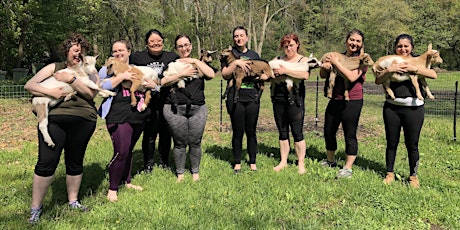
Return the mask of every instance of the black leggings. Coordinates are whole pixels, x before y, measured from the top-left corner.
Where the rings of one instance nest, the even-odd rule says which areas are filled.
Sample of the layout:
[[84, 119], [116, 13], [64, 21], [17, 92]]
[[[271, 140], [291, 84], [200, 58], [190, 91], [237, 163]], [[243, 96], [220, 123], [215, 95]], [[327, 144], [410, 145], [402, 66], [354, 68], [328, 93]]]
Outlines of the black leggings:
[[56, 144], [56, 147], [50, 147], [45, 143], [42, 135], [37, 125], [39, 146], [38, 160], [34, 171], [37, 176], [48, 177], [54, 175], [56, 169], [58, 165], [62, 151], [64, 149], [65, 156], [66, 174], [69, 175], [74, 176], [82, 174], [83, 170], [83, 161], [87, 145], [96, 127], [96, 122], [85, 119], [77, 116], [65, 115], [52, 115], [48, 117], [49, 121], [48, 128], [51, 137]]
[[279, 140], [289, 140], [289, 129], [291, 129], [294, 142], [298, 142], [304, 140], [303, 129], [305, 108], [304, 103], [304, 97], [299, 102], [299, 106], [296, 105], [296, 103], [292, 104], [286, 101], [285, 102], [277, 101], [273, 100], [273, 109], [275, 121], [279, 132]]
[[357, 129], [362, 107], [363, 105], [363, 100], [352, 100], [348, 101], [342, 100], [330, 100], [327, 106], [325, 113], [324, 136], [327, 150], [333, 151], [337, 151], [337, 141], [336, 136], [340, 123], [342, 123], [345, 141], [345, 152], [347, 155], [356, 156], [358, 153]]
[[394, 172], [394, 165], [396, 157], [396, 153], [400, 138], [400, 133], [402, 127], [403, 129], [405, 143], [409, 159], [410, 175], [414, 176], [417, 174], [419, 162], [419, 153], [418, 146], [421, 129], [424, 121], [424, 106], [412, 106], [414, 107], [398, 106], [385, 102], [383, 109], [383, 116], [384, 120], [387, 144], [386, 153], [386, 162], [387, 172]]
[[144, 157], [144, 166], [153, 166], [154, 162], [155, 142], [158, 135], [159, 137], [158, 151], [160, 155], [159, 160], [159, 164], [169, 165], [169, 155], [172, 143], [171, 138], [172, 138], [165, 119], [163, 113], [163, 108], [164, 104], [160, 99], [158, 94], [155, 94], [152, 98], [150, 106], [151, 114], [145, 121], [142, 143], [142, 149]]
[[260, 105], [259, 103], [254, 101], [248, 102], [239, 102], [233, 103], [233, 100], [227, 99], [226, 103], [227, 107], [227, 111], [230, 115], [233, 133], [232, 140], [232, 144], [234, 160], [234, 164], [240, 164], [242, 156], [242, 142], [244, 133], [246, 133], [247, 141], [247, 148], [249, 156], [249, 164], [256, 164], [256, 155], [258, 150], [256, 134], [256, 130], [259, 113]]

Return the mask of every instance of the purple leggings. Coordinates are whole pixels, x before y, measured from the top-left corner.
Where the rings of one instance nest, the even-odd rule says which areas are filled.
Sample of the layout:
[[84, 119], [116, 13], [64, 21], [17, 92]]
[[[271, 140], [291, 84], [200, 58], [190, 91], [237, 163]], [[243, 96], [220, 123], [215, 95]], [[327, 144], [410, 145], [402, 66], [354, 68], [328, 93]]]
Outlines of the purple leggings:
[[109, 164], [109, 181], [110, 185], [109, 189], [112, 190], [117, 191], [120, 184], [124, 182], [129, 183], [131, 182], [132, 155], [132, 151], [143, 130], [143, 124], [137, 124], [123, 123], [121, 124], [107, 124], [107, 128], [112, 140], [114, 152], [114, 154]]

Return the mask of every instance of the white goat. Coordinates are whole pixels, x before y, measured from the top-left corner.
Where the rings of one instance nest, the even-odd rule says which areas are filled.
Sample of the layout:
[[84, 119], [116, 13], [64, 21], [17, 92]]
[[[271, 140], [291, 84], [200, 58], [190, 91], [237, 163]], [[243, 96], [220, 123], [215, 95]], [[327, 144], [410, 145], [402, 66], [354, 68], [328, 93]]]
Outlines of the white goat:
[[[442, 58], [440, 56], [439, 51], [431, 49], [433, 48], [431, 42], [428, 46], [428, 50], [420, 56], [414, 57], [409, 56], [389, 55], [379, 58], [373, 66], [373, 71], [375, 76], [377, 77], [379, 72], [384, 69], [390, 67], [393, 62], [398, 63], [409, 63], [419, 68], [431, 68], [431, 64], [439, 64], [443, 62]], [[435, 99], [430, 90], [425, 78], [421, 76], [408, 73], [401, 74], [397, 73], [393, 73], [389, 78], [385, 80], [382, 84], [387, 94], [393, 99], [396, 97], [390, 87], [391, 81], [395, 81], [399, 82], [403, 81], [410, 80], [414, 86], [416, 93], [417, 99], [424, 100], [420, 90], [418, 81], [419, 79], [426, 92], [428, 97], [433, 100]]]
[[[108, 75], [112, 74], [116, 76], [117, 75], [126, 71], [131, 71], [136, 78], [131, 81], [123, 81], [122, 86], [130, 89], [131, 105], [133, 107], [137, 105], [137, 100], [135, 94], [136, 91], [145, 92], [145, 98], [144, 102], [140, 107], [140, 112], [144, 111], [147, 107], [150, 102], [151, 98], [151, 91], [146, 89], [144, 86], [145, 80], [153, 80], [158, 84], [158, 76], [157, 72], [153, 69], [149, 67], [145, 66], [133, 66], [126, 63], [116, 58], [112, 57], [107, 60], [104, 66], [106, 66]], [[104, 78], [103, 82], [109, 79], [108, 78]]]
[[[280, 66], [282, 66], [286, 68], [286, 69], [300, 71], [309, 71], [310, 69], [317, 68], [321, 66], [321, 62], [313, 56], [313, 52], [308, 58], [308, 62], [288, 62], [280, 59], [276, 59], [269, 61], [269, 64], [272, 69], [280, 68]], [[286, 75], [287, 76], [282, 76], [280, 77], [278, 76], [273, 79], [272, 78], [272, 83], [278, 84], [282, 82], [286, 82], [287, 87], [290, 92], [295, 83], [297, 87], [301, 79], [294, 78], [290, 76]]]
[[[75, 66], [60, 70], [57, 72], [68, 72], [72, 74], [76, 77], [87, 86], [92, 89], [99, 90], [99, 94], [107, 98], [110, 95], [115, 95], [115, 93], [110, 91], [101, 89], [99, 86], [90, 79], [89, 75], [97, 73], [95, 66], [97, 57], [89, 56], [85, 56], [81, 62]], [[38, 124], [40, 132], [43, 134], [44, 140], [50, 147], [54, 147], [55, 145], [48, 131], [48, 116], [49, 108], [54, 106], [62, 100], [50, 97], [32, 97], [32, 109], [37, 115]], [[52, 76], [39, 83], [40, 86], [51, 89], [51, 88], [62, 87], [63, 91], [67, 93], [66, 98], [65, 96], [64, 101], [68, 101], [77, 93], [70, 84], [65, 82], [59, 81]]]
[[[195, 78], [203, 77], [204, 74], [202, 73], [200, 69], [195, 66], [197, 65], [185, 63], [178, 60], [168, 64], [168, 69], [163, 72], [163, 76], [169, 76], [174, 75], [182, 71], [187, 67], [189, 67], [194, 68], [198, 70], [198, 74], [191, 76], [187, 76], [182, 78], [177, 82], [178, 88], [185, 88], [185, 81], [190, 81]], [[212, 60], [212, 59], [211, 55], [217, 51], [215, 51], [201, 50], [200, 61], [202, 61], [209, 65], [209, 64]]]

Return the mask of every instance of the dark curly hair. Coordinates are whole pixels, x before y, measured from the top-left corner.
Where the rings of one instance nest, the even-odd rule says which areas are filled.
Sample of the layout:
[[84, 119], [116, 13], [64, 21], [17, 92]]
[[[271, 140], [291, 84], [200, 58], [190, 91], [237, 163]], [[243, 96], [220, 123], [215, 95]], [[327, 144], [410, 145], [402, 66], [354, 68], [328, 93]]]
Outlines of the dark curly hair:
[[79, 44], [81, 47], [81, 53], [84, 55], [90, 49], [90, 45], [88, 41], [80, 34], [75, 33], [71, 33], [66, 40], [65, 39], [62, 45], [64, 55], [67, 56], [71, 47], [76, 44]]

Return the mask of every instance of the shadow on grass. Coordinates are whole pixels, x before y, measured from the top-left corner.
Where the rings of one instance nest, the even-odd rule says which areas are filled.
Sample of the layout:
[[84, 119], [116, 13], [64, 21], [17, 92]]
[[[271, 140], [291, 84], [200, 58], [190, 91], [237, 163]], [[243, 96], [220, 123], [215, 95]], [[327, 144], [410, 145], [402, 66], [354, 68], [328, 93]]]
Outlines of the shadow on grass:
[[[86, 197], [90, 197], [97, 194], [97, 192], [103, 181], [106, 177], [106, 169], [102, 168], [99, 163], [92, 163], [92, 164], [84, 166], [83, 173], [83, 177], [82, 182], [80, 187], [78, 199], [81, 200]], [[60, 174], [60, 176], [56, 177], [50, 187], [52, 194], [51, 201], [49, 206], [59, 207], [61, 204], [69, 202], [68, 201], [66, 183], [66, 175]]]
[[[382, 157], [382, 162], [378, 162], [364, 158], [358, 154], [358, 156], [354, 162], [354, 166], [360, 167], [361, 169], [366, 170], [372, 170], [376, 172], [380, 172], [383, 176], [386, 172], [386, 168], [384, 164], [385, 159], [383, 158]], [[325, 155], [324, 151], [320, 151], [315, 147], [311, 146], [307, 148], [307, 152], [306, 157], [313, 159], [315, 159], [319, 162], [326, 158], [326, 153]], [[346, 160], [346, 156], [345, 151], [341, 150], [336, 152], [336, 161], [341, 161], [345, 162]]]

